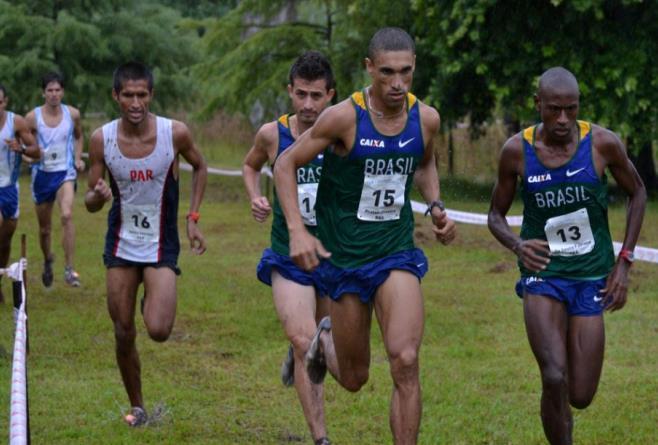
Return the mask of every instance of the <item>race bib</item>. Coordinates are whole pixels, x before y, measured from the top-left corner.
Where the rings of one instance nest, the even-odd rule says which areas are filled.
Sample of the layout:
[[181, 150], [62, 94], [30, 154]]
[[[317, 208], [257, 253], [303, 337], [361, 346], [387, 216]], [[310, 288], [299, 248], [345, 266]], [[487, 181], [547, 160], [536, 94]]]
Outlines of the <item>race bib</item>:
[[587, 254], [593, 250], [595, 243], [591, 228], [587, 210], [584, 208], [571, 213], [554, 217], [547, 220], [544, 228], [551, 254], [555, 256], [575, 256]]
[[158, 242], [160, 231], [160, 214], [158, 205], [153, 204], [137, 205], [131, 205], [125, 204], [121, 206], [121, 214], [122, 222], [120, 236], [122, 239], [147, 243]]
[[317, 195], [318, 183], [297, 184], [298, 198], [298, 203], [300, 211], [304, 224], [308, 226], [316, 226], [317, 224], [315, 209], [314, 210]]
[[67, 146], [65, 142], [60, 144], [54, 144], [48, 147], [48, 149], [44, 151], [43, 156], [42, 164], [45, 171], [57, 171], [66, 170], [67, 166]]
[[3, 156], [5, 159], [0, 160], [0, 187], [4, 187], [11, 184], [11, 172], [10, 165], [9, 161], [12, 157], [10, 150], [8, 146], [4, 144], [4, 142], [0, 140], [0, 152], [3, 152]]
[[400, 218], [400, 213], [405, 201], [405, 187], [408, 175], [404, 174], [378, 175], [374, 174], [365, 174], [363, 186], [357, 214], [358, 219], [365, 221], [383, 221], [396, 220]]

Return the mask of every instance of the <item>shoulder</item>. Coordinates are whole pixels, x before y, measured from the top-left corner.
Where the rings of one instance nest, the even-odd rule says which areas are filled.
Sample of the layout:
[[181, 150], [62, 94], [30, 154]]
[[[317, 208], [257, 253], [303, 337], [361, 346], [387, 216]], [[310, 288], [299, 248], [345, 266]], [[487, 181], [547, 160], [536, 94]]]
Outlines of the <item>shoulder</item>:
[[523, 132], [519, 132], [506, 140], [502, 147], [501, 152], [501, 157], [508, 157], [518, 158], [522, 157], [523, 151]]
[[261, 126], [258, 130], [255, 136], [255, 144], [266, 148], [273, 145], [277, 143], [278, 139], [278, 121], [271, 121]]
[[26, 125], [26, 119], [22, 116], [19, 114], [11, 112], [7, 112], [12, 114], [13, 115], [14, 127], [15, 128]]
[[437, 110], [433, 107], [422, 102], [423, 101], [418, 100], [419, 112], [421, 121], [423, 126], [432, 134], [436, 133], [439, 129], [440, 125], [440, 116]]
[[621, 140], [617, 134], [606, 128], [595, 124], [591, 124], [592, 137], [594, 146], [598, 151], [621, 150], [625, 151], [625, 148]]
[[102, 126], [97, 128], [92, 132], [92, 133], [90, 141], [91, 144], [99, 144], [103, 145], [104, 139], [103, 128]]
[[36, 118], [36, 108], [28, 112], [25, 116], [26, 121], [30, 122], [34, 122]]
[[76, 108], [72, 106], [68, 105], [66, 105], [72, 118], [75, 120], [80, 118], [80, 111]]
[[330, 106], [321, 113], [316, 124], [311, 128], [315, 129], [319, 124], [322, 126], [340, 131], [356, 125], [354, 105], [351, 98], [348, 98], [335, 105]]
[[185, 144], [189, 143], [192, 139], [192, 135], [190, 130], [188, 126], [184, 122], [173, 119], [170, 119], [171, 123], [172, 139], [175, 145], [183, 143]]

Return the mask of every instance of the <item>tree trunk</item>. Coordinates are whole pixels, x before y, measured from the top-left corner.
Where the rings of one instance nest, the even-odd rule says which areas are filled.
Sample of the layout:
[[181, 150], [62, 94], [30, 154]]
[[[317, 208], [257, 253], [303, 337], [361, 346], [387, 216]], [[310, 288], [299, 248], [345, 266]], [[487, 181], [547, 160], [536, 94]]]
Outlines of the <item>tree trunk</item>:
[[[643, 142], [636, 156], [631, 155], [631, 159], [633, 163], [644, 183], [646, 188], [649, 193], [654, 193], [658, 191], [658, 179], [653, 155], [652, 144], [651, 142]], [[631, 143], [631, 141], [629, 137], [629, 147]]]

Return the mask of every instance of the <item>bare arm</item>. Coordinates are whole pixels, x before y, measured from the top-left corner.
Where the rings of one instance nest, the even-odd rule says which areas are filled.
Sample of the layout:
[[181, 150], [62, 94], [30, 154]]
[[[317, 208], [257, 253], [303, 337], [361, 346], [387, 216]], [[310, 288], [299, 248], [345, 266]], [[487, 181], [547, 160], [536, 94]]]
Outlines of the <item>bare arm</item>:
[[84, 171], [85, 167], [85, 164], [81, 157], [83, 149], [84, 143], [84, 137], [81, 125], [81, 118], [79, 110], [70, 106], [69, 109], [73, 120], [74, 126], [74, 163], [76, 169], [80, 172]]
[[[5, 141], [11, 150], [17, 153], [20, 153], [32, 159], [39, 159], [41, 154], [40, 150], [32, 133], [29, 129], [28, 125], [25, 119], [18, 115], [14, 115], [14, 132], [15, 136], [13, 139]], [[25, 144], [25, 152], [22, 151], [22, 145]]]
[[261, 194], [260, 183], [261, 169], [268, 161], [272, 162], [276, 156], [278, 139], [276, 122], [271, 122], [262, 126], [257, 133], [254, 140], [254, 144], [245, 157], [242, 170], [245, 187], [251, 203], [251, 211], [255, 220], [259, 222], [264, 222], [271, 212], [271, 206], [266, 197]]
[[311, 270], [319, 264], [318, 256], [326, 257], [330, 255], [316, 238], [310, 235], [304, 225], [298, 205], [297, 186], [295, 174], [297, 168], [307, 164], [327, 147], [337, 142], [351, 141], [349, 137], [350, 131], [354, 131], [355, 119], [351, 101], [347, 100], [325, 110], [320, 116], [312, 128], [303, 133], [291, 147], [287, 149], [278, 157], [274, 171], [274, 176], [278, 198], [285, 216], [290, 236], [290, 256], [297, 265], [306, 270]]
[[102, 209], [105, 203], [112, 198], [112, 193], [110, 188], [104, 179], [105, 174], [104, 153], [104, 143], [102, 129], [98, 128], [92, 135], [89, 148], [89, 156], [90, 166], [88, 174], [88, 189], [85, 195], [85, 205], [88, 211], [93, 213]]
[[[205, 190], [207, 179], [207, 165], [205, 159], [195, 145], [191, 133], [186, 125], [180, 122], [174, 121], [172, 130], [173, 134], [174, 145], [177, 151], [193, 168], [192, 179], [192, 189], [189, 214], [198, 214]], [[201, 232], [197, 224], [192, 218], [187, 217], [187, 234], [193, 253], [198, 254], [202, 254], [206, 249], [205, 241]]]
[[492, 195], [488, 218], [488, 226], [493, 235], [501, 244], [514, 252], [522, 261], [525, 267], [533, 271], [538, 272], [544, 269], [550, 261], [548, 243], [543, 240], [522, 240], [517, 234], [512, 231], [507, 222], [506, 215], [510, 208], [515, 195], [518, 176], [522, 174], [523, 150], [521, 135], [517, 134], [508, 140], [503, 147], [499, 161], [498, 176]]
[[[646, 201], [646, 190], [640, 177], [627, 155], [625, 147], [619, 138], [611, 131], [596, 127], [594, 137], [596, 151], [610, 171], [618, 184], [629, 196], [627, 210], [625, 234], [621, 249], [633, 251], [636, 245], [644, 216]], [[625, 305], [627, 299], [628, 275], [631, 264], [623, 259], [618, 258], [612, 271], [607, 278], [606, 288], [600, 292], [605, 293], [606, 309], [612, 311], [620, 309]]]
[[[440, 186], [433, 145], [434, 138], [440, 126], [440, 118], [438, 112], [434, 109], [421, 103], [421, 118], [423, 126], [423, 137], [426, 142], [424, 151], [424, 155], [414, 175], [414, 182], [427, 204], [440, 199]], [[437, 239], [444, 244], [450, 243], [456, 237], [456, 224], [447, 216], [446, 212], [438, 207], [433, 207], [431, 211], [431, 216], [433, 224], [433, 230]]]

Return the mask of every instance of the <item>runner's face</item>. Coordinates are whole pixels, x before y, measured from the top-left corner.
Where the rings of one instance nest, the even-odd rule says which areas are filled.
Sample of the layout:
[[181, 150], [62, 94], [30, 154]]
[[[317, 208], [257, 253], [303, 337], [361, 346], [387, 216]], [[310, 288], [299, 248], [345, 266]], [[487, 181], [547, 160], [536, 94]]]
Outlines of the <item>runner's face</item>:
[[293, 85], [288, 85], [289, 96], [292, 102], [292, 106], [298, 120], [303, 123], [309, 125], [313, 125], [319, 115], [328, 105], [333, 97], [334, 93], [334, 89], [326, 90], [326, 79], [318, 79], [310, 81], [300, 78], [293, 78]]
[[64, 94], [64, 90], [62, 86], [56, 81], [52, 81], [47, 84], [45, 90], [44, 88], [43, 96], [47, 105], [55, 107], [60, 105]]
[[544, 130], [549, 137], [554, 140], [560, 142], [567, 142], [573, 139], [573, 133], [576, 129], [576, 122], [579, 109], [579, 94], [577, 90], [569, 89], [561, 89], [548, 87], [537, 95], [535, 99], [537, 110], [539, 111]]
[[113, 97], [119, 105], [122, 117], [132, 124], [137, 125], [144, 121], [148, 115], [150, 102], [153, 96], [153, 92], [148, 90], [148, 81], [145, 79], [141, 80], [128, 80], [123, 82], [121, 91], [117, 93], [114, 89], [113, 92]]
[[377, 52], [373, 60], [366, 58], [366, 68], [372, 79], [372, 93], [378, 96], [387, 108], [398, 108], [404, 103], [407, 94], [410, 90], [413, 79], [413, 74], [415, 67], [415, 55], [410, 51], [386, 51], [382, 50]]

